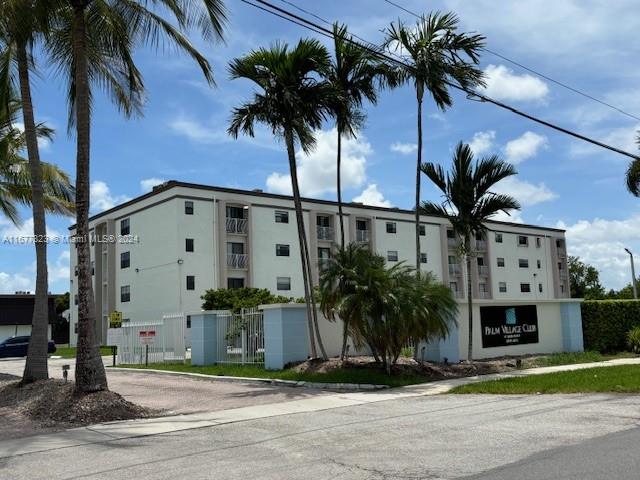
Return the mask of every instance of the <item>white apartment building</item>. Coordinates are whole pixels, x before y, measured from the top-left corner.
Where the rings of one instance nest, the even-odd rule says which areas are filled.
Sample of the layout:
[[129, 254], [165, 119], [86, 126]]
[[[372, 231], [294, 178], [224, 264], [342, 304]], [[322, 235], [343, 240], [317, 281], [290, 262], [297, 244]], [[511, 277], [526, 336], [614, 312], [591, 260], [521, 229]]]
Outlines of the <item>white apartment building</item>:
[[[98, 336], [105, 341], [109, 314], [120, 311], [125, 322], [160, 319], [164, 314], [199, 311], [202, 304], [201, 296], [206, 289], [246, 287], [266, 288], [284, 296], [301, 297], [304, 293], [293, 202], [290, 196], [169, 181], [146, 194], [90, 218], [90, 229], [95, 238], [91, 243]], [[477, 254], [471, 269], [473, 296], [486, 304], [534, 303], [569, 298], [569, 288], [565, 239], [563, 230], [527, 225], [492, 221], [487, 223], [487, 236], [476, 240]], [[383, 255], [389, 263], [405, 261], [414, 266], [415, 244], [414, 215], [412, 211], [347, 203], [344, 207], [346, 240], [358, 242]], [[433, 273], [454, 291], [461, 303], [465, 300], [465, 269], [455, 252], [458, 243], [446, 218], [423, 216], [421, 237], [422, 269]], [[338, 207], [334, 201], [303, 199], [304, 216], [317, 285], [319, 269], [339, 240]], [[71, 245], [71, 343], [75, 342], [77, 310], [76, 254]], [[100, 241], [111, 234], [117, 241]]]

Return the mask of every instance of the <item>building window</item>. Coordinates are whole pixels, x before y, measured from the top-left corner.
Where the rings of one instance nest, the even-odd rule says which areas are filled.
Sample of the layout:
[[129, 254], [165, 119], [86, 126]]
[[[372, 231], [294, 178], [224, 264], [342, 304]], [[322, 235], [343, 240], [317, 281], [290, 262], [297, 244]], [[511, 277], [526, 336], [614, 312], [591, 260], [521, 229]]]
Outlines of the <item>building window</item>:
[[529, 263], [528, 259], [519, 259], [518, 261], [520, 269], [521, 268], [527, 268], [529, 267]]
[[447, 229], [447, 238], [450, 239], [455, 239], [455, 234], [453, 230], [449, 229]]
[[504, 267], [505, 265], [505, 259], [502, 257], [498, 257], [497, 260], [497, 266], [500, 267]]
[[129, 302], [131, 297], [130, 294], [130, 286], [128, 285], [126, 286], [121, 286], [121, 298], [120, 300], [122, 303]]
[[486, 298], [487, 296], [488, 291], [487, 290], [487, 284], [485, 283], [479, 283], [479, 291], [480, 295], [482, 298]]
[[502, 293], [506, 293], [507, 291], [507, 286], [506, 282], [499, 282], [499, 292]]
[[244, 278], [228, 278], [227, 281], [227, 288], [230, 289], [234, 289], [243, 288], [244, 286]]
[[194, 252], [194, 239], [190, 238], [186, 238], [188, 239], [185, 239], [185, 251], [188, 252]]
[[539, 258], [537, 261], [537, 268], [540, 269], [541, 267], [541, 261]]
[[131, 219], [127, 218], [120, 221], [120, 234], [123, 235], [129, 235], [130, 233], [130, 220]]
[[482, 266], [486, 265], [484, 263], [484, 257], [477, 257], [477, 264], [478, 266]]
[[230, 255], [241, 255], [245, 253], [244, 250], [244, 243], [238, 242], [227, 242], [227, 254]]
[[495, 233], [495, 242], [498, 243], [502, 243], [503, 241], [502, 233]]
[[74, 305], [78, 305], [78, 296], [76, 296], [78, 295], [74, 296]]
[[191, 328], [191, 317], [189, 314], [186, 318], [186, 327], [187, 329]]
[[186, 276], [186, 290], [195, 290], [195, 276]]
[[75, 266], [74, 269], [74, 275], [77, 276], [78, 276], [79, 271], [79, 267], [77, 266]]
[[121, 269], [129, 268], [130, 266], [130, 252], [122, 252], [120, 256], [120, 265]]
[[529, 283], [521, 283], [520, 286], [521, 293], [530, 293], [531, 291], [531, 287]]
[[453, 292], [457, 292], [458, 291], [457, 286], [457, 282], [450, 282], [449, 287], [450, 285], [450, 288]]
[[92, 276], [95, 275], [95, 261], [91, 261], [91, 274]]
[[396, 223], [394, 222], [387, 222], [386, 225], [386, 232], [395, 234], [397, 231]]
[[565, 289], [565, 287], [562, 283], [560, 286], [560, 289], [561, 293], [564, 293]]
[[329, 216], [323, 215], [318, 215], [316, 218], [316, 225], [319, 227], [330, 227], [330, 220]]
[[241, 219], [245, 219], [246, 215], [247, 209], [237, 206], [226, 206], [226, 217], [229, 218]]
[[544, 292], [543, 291], [543, 285], [540, 283], [539, 282], [538, 288], [540, 293]]
[[541, 247], [541, 239], [540, 237], [536, 237], [536, 247], [539, 248]]
[[286, 211], [275, 211], [275, 222], [278, 223], [289, 223], [289, 213]]
[[395, 262], [398, 261], [398, 252], [396, 251], [388, 251], [387, 254], [387, 260], [391, 262]]
[[428, 260], [427, 253], [423, 252], [421, 252], [421, 263], [427, 263]]
[[185, 201], [184, 206], [186, 216], [187, 215], [193, 215], [194, 213], [194, 202], [192, 201]]
[[290, 246], [287, 244], [276, 244], [276, 256], [290, 256]]
[[562, 249], [564, 246], [563, 241], [558, 239], [557, 241], [556, 239], [556, 247], [560, 249]]
[[291, 290], [291, 278], [289, 277], [277, 277], [277, 290], [281, 291], [283, 290], [287, 291]]
[[518, 236], [518, 246], [522, 246], [527, 247], [529, 243], [528, 242], [528, 237], [526, 236]]
[[319, 247], [318, 250], [318, 260], [319, 268], [322, 269], [326, 268], [329, 264], [329, 263], [331, 256], [331, 252], [330, 248], [323, 247]]
[[419, 227], [419, 235], [422, 236], [426, 236], [426, 225], [422, 224], [420, 224]]

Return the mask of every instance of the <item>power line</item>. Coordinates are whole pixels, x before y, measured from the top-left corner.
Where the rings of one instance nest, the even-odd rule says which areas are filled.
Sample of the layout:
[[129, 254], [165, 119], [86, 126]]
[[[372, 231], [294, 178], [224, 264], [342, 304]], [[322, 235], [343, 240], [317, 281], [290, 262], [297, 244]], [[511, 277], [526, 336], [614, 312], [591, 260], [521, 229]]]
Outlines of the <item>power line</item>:
[[[506, 104], [493, 99], [487, 96], [450, 82], [445, 82], [448, 86], [467, 93], [468, 98], [474, 97], [484, 102], [491, 103], [506, 110], [552, 129], [595, 145], [634, 159], [640, 160], [640, 157], [620, 149], [565, 128], [559, 126], [516, 109]], [[333, 32], [307, 19], [275, 5], [265, 0], [241, 0], [242, 2], [308, 29], [323, 36], [333, 39]], [[350, 38], [345, 38], [345, 40], [366, 50], [380, 58], [409, 69], [414, 67], [402, 61], [392, 57], [380, 51], [359, 43]], [[260, 3], [262, 6], [255, 4]]]
[[[616, 111], [626, 116], [640, 121], [640, 117], [625, 111], [620, 108], [606, 102], [587, 93], [555, 79], [551, 77], [526, 66], [495, 51], [485, 47], [483, 50], [508, 62], [534, 74], [537, 76], [564, 88]], [[391, 0], [382, 0], [385, 2], [417, 18], [422, 18], [422, 16]]]

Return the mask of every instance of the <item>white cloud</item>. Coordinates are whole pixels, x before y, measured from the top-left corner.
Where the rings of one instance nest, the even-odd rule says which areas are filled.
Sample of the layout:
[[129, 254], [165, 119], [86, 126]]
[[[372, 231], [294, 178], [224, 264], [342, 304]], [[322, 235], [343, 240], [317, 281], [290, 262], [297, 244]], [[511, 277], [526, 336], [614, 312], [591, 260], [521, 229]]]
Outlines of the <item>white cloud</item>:
[[592, 220], [580, 220], [570, 226], [561, 221], [557, 223], [558, 228], [565, 229], [569, 254], [579, 256], [583, 261], [596, 267], [601, 273], [601, 282], [608, 288], [618, 289], [628, 284], [631, 278], [629, 257], [624, 248], [629, 248], [633, 251], [640, 253], [640, 213], [627, 218], [619, 220], [611, 220], [600, 218], [596, 218]]
[[199, 123], [183, 116], [180, 116], [169, 123], [169, 127], [173, 132], [186, 137], [188, 139], [197, 143], [206, 144], [214, 144], [229, 140], [224, 130], [206, 127]]
[[[24, 291], [35, 292], [36, 263], [35, 261], [17, 273], [0, 272], [0, 293], [14, 293], [17, 291]], [[69, 262], [70, 258], [70, 254], [69, 250], [62, 250], [54, 263], [49, 262], [47, 267], [48, 273], [48, 283], [50, 291], [55, 291], [54, 284], [60, 282], [63, 290], [68, 289], [70, 270]]]
[[505, 145], [504, 149], [507, 161], [511, 163], [516, 164], [523, 162], [523, 161], [536, 155], [541, 148], [546, 148], [548, 143], [546, 137], [527, 130], [522, 136], [510, 141]]
[[359, 202], [365, 205], [377, 206], [390, 208], [392, 206], [390, 202], [384, 198], [383, 194], [378, 190], [377, 184], [369, 184], [365, 190], [359, 195], [353, 198], [353, 202]]
[[[50, 285], [56, 282], [66, 280], [67, 285], [69, 281], [70, 271], [70, 254], [69, 250], [63, 250], [53, 264], [49, 263], [48, 266], [48, 277]], [[35, 264], [34, 266], [34, 273], [35, 271]]]
[[96, 180], [90, 184], [90, 196], [91, 212], [100, 212], [112, 208], [118, 204], [128, 201], [130, 198], [125, 195], [112, 195], [109, 186], [104, 181]]
[[[29, 239], [33, 240], [34, 232], [34, 224], [33, 217], [30, 217], [18, 226], [14, 225], [9, 222], [0, 222], [0, 241], [7, 241], [11, 243], [21, 242], [25, 242]], [[47, 229], [47, 236], [50, 238], [61, 238], [61, 233], [49, 227]]]
[[[636, 155], [638, 151], [637, 137], [640, 130], [640, 124], [630, 127], [623, 127], [611, 129], [607, 131], [600, 131], [592, 136], [604, 143]], [[576, 156], [588, 155], [602, 153], [606, 154], [605, 158], [627, 162], [629, 159], [613, 152], [606, 153], [602, 148], [583, 142], [573, 142], [570, 147], [570, 154]]]
[[390, 147], [391, 151], [403, 154], [410, 154], [417, 151], [418, 145], [413, 143], [408, 143], [394, 142]]
[[18, 291], [34, 291], [34, 283], [33, 279], [21, 273], [12, 274], [5, 272], [0, 272], [0, 293], [8, 294], [12, 294]]
[[[51, 140], [44, 138], [40, 137], [39, 139], [38, 137], [38, 144], [39, 150], [43, 152], [47, 152], [50, 150], [51, 144]], [[16, 122], [12, 125], [21, 132], [24, 132], [24, 124], [21, 122]]]
[[530, 206], [540, 203], [553, 200], [559, 196], [553, 192], [542, 182], [536, 185], [519, 179], [515, 176], [511, 176], [499, 182], [493, 190], [497, 193], [511, 195], [520, 202], [523, 207]]
[[545, 82], [534, 76], [527, 74], [516, 74], [510, 69], [503, 65], [489, 65], [484, 69], [486, 86], [482, 92], [497, 100], [518, 101], [539, 101], [545, 99], [549, 91], [548, 87]]
[[[337, 134], [335, 128], [328, 131], [324, 130], [316, 132], [316, 149], [308, 155], [301, 151], [296, 152], [298, 178], [301, 194], [307, 196], [314, 196], [336, 191], [336, 171]], [[361, 187], [366, 179], [366, 156], [373, 154], [371, 146], [363, 136], [356, 139], [342, 139], [342, 189]], [[269, 175], [266, 181], [267, 189], [271, 192], [286, 194], [291, 194], [291, 179], [289, 174], [274, 172]]]
[[479, 156], [491, 150], [495, 139], [496, 133], [495, 131], [483, 131], [475, 133], [469, 145], [475, 156]]
[[512, 211], [508, 214], [502, 211], [501, 211], [491, 217], [493, 220], [514, 223], [525, 223], [522, 217], [520, 211]]
[[152, 190], [154, 186], [155, 186], [159, 185], [165, 182], [165, 179], [154, 177], [150, 178], [144, 179], [140, 181], [140, 187], [143, 192], [148, 192]]

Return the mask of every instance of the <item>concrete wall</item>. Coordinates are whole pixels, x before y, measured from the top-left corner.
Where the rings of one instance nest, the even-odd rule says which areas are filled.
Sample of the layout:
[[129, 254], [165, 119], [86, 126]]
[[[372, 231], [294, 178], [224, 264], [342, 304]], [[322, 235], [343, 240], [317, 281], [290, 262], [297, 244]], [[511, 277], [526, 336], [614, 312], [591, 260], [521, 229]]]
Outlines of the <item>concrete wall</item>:
[[[31, 331], [31, 325], [2, 325], [0, 328], [0, 342], [8, 338], [13, 336], [17, 336], [30, 335]], [[51, 339], [51, 327], [49, 324], [48, 331], [48, 339]]]

